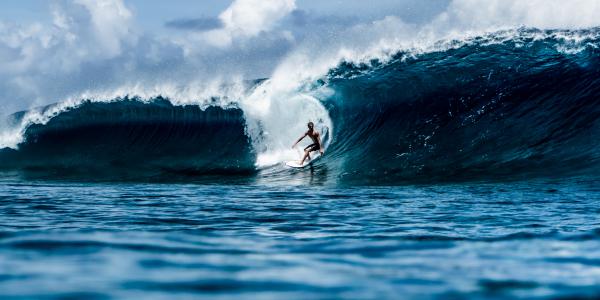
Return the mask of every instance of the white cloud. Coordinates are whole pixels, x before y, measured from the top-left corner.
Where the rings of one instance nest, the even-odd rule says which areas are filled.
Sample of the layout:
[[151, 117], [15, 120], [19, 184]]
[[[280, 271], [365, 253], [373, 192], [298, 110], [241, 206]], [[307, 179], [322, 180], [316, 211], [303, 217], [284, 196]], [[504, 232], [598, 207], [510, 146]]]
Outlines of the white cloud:
[[223, 28], [213, 30], [205, 33], [206, 40], [217, 46], [229, 46], [237, 38], [248, 38], [257, 36], [262, 32], [271, 30], [276, 23], [293, 11], [296, 7], [295, 0], [236, 0], [224, 11], [220, 14], [219, 18], [223, 24]]
[[259, 32], [271, 29], [274, 24], [282, 18], [294, 10], [296, 6], [294, 0], [235, 0], [225, 11], [220, 14], [220, 18], [225, 26], [227, 30], [238, 33], [245, 36], [256, 36]]
[[91, 18], [92, 27], [97, 41], [96, 45], [101, 47], [107, 56], [115, 56], [121, 53], [122, 43], [130, 38], [135, 40], [136, 36], [131, 33], [130, 24], [132, 17], [132, 13], [127, 8], [121, 0], [75, 0], [75, 3], [82, 5], [87, 9]]
[[147, 86], [151, 91], [154, 85], [173, 83], [187, 89], [186, 85], [210, 84], [222, 77], [235, 78], [247, 77], [254, 78], [268, 75], [277, 61], [288, 51], [293, 42], [293, 37], [287, 32], [275, 28], [277, 22], [296, 7], [293, 0], [271, 0], [259, 1], [239, 0], [232, 3], [221, 15], [224, 24], [217, 36], [228, 41], [218, 49], [205, 35], [181, 34], [173, 36], [158, 36], [151, 33], [136, 30], [135, 16], [123, 0], [57, 0], [50, 5], [51, 23], [20, 24], [0, 22], [0, 98], [2, 102], [0, 114], [10, 113], [15, 110], [55, 102], [90, 91], [122, 90], [126, 86]]
[[12, 102], [3, 104], [4, 109], [22, 109], [30, 105], [39, 105], [60, 100], [56, 99], [90, 84], [88, 82], [76, 82], [86, 78], [80, 74], [86, 74], [85, 65], [91, 65], [121, 57], [124, 49], [133, 47], [136, 43], [137, 37], [131, 30], [131, 23], [133, 16], [121, 0], [104, 0], [98, 1], [82, 0], [58, 1], [51, 5], [52, 24], [36, 22], [31, 24], [3, 24], [0, 28], [0, 78], [3, 82], [2, 101]]

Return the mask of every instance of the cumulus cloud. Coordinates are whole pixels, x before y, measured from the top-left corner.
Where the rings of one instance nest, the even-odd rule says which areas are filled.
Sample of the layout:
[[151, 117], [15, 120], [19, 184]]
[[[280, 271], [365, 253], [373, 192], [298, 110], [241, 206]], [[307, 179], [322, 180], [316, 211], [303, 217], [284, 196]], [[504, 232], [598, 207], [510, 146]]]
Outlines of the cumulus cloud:
[[88, 11], [94, 34], [98, 42], [96, 45], [101, 46], [102, 51], [111, 56], [117, 55], [121, 53], [121, 47], [122, 41], [132, 36], [130, 28], [130, 22], [133, 14], [127, 8], [122, 1], [104, 0], [75, 0], [75, 3], [84, 6]]
[[43, 24], [38, 22], [31, 24], [3, 24], [0, 28], [0, 52], [0, 77], [3, 89], [2, 100], [5, 107], [23, 107], [14, 103], [16, 99], [23, 102], [39, 104], [56, 94], [80, 87], [86, 82], [75, 82], [86, 78], [79, 75], [85, 65], [94, 65], [103, 60], [111, 60], [123, 55], [124, 48], [132, 47], [136, 42], [136, 36], [131, 29], [132, 14], [121, 1], [105, 0], [98, 1], [84, 0], [76, 0], [71, 2], [58, 1], [51, 8], [52, 24]]
[[206, 33], [206, 39], [211, 43], [218, 46], [227, 46], [231, 45], [232, 41], [237, 38], [250, 38], [258, 35], [262, 32], [271, 30], [280, 20], [291, 12], [296, 8], [295, 0], [236, 0], [224, 11], [218, 16], [223, 24], [223, 28], [214, 30]]
[[[275, 23], [295, 7], [294, 1], [286, 0], [251, 1], [245, 0], [234, 1], [216, 21], [179, 23], [173, 26], [198, 26], [210, 29], [217, 27], [216, 35], [223, 34], [228, 41], [227, 45], [211, 43], [211, 39], [202, 33], [167, 36], [160, 36], [137, 30], [134, 13], [123, 0], [56, 0], [50, 7], [51, 23], [34, 22], [30, 24], [0, 23], [0, 115], [16, 110], [55, 102], [90, 91], [123, 90], [128, 86], [135, 91], [140, 86], [148, 86], [149, 91], [158, 85], [167, 85], [171, 88], [175, 85], [212, 85], [216, 82], [268, 76], [274, 65], [292, 46], [292, 40], [286, 32], [274, 30]], [[250, 13], [244, 10], [251, 6]]]
[[246, 36], [256, 36], [259, 32], [271, 29], [275, 23], [295, 9], [295, 0], [236, 0], [225, 11], [221, 13], [220, 18], [224, 24], [227, 30]]

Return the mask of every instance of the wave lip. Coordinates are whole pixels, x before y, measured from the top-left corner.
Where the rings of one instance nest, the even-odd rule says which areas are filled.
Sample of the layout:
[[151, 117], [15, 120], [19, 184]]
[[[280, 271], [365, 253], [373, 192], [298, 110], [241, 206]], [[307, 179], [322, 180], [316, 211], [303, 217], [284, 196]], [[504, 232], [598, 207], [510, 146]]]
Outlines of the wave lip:
[[[243, 113], [240, 109], [211, 106], [203, 109], [195, 105], [175, 106], [166, 99], [159, 97], [146, 102], [136, 99], [125, 98], [110, 102], [84, 102], [75, 108], [60, 113], [45, 124], [32, 124], [25, 130], [23, 143], [19, 144], [17, 150], [6, 148], [0, 151], [0, 169], [13, 169], [75, 173], [114, 176], [141, 174], [145, 175], [176, 174], [188, 175], [209, 174], [242, 174], [254, 172], [255, 157], [249, 139], [245, 133], [245, 122]], [[23, 112], [13, 115], [14, 119], [22, 118]]]

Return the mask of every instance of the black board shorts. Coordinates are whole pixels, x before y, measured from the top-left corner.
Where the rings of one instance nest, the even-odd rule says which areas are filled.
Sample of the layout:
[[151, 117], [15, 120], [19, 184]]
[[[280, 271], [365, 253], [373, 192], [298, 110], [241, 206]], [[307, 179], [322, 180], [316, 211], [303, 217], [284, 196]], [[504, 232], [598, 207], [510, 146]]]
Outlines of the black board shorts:
[[314, 143], [309, 145], [305, 148], [304, 147], [305, 152], [307, 149], [310, 153], [311, 152], [315, 151], [320, 150], [320, 146], [318, 144]]

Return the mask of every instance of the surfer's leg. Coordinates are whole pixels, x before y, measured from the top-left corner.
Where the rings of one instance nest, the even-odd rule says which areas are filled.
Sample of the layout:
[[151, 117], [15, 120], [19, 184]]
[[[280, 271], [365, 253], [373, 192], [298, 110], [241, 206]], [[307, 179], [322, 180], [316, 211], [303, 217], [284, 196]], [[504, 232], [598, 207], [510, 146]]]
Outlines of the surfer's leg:
[[302, 165], [306, 159], [307, 157], [309, 160], [311, 159], [310, 154], [311, 151], [313, 151], [312, 148], [313, 148], [315, 144], [312, 144], [304, 148], [304, 155], [300, 163]]
[[307, 157], [310, 161], [310, 152], [307, 148], [307, 150], [305, 150], [305, 153], [300, 163], [300, 165], [302, 165], [306, 159]]

